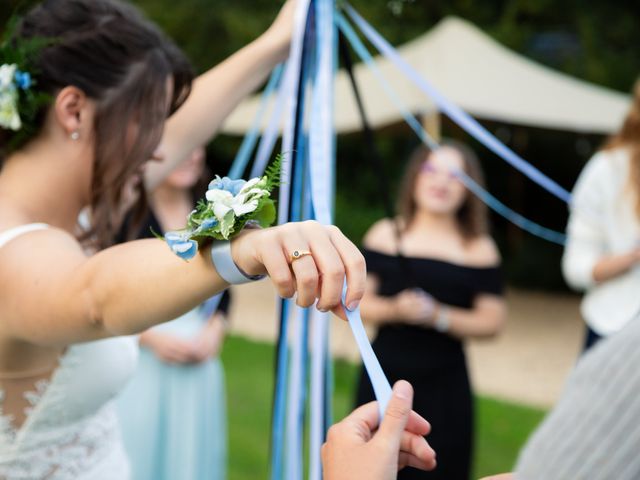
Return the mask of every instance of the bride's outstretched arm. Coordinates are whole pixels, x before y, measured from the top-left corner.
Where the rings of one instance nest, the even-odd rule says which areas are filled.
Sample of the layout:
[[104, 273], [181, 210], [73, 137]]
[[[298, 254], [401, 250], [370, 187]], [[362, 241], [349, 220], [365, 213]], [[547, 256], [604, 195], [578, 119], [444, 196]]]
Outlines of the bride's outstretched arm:
[[[0, 312], [2, 336], [42, 345], [64, 345], [111, 336], [140, 332], [154, 325], [177, 317], [228, 286], [220, 277], [212, 265], [208, 248], [203, 248], [195, 258], [186, 262], [173, 255], [163, 241], [154, 239], [131, 242], [106, 249], [89, 258], [85, 257], [79, 245], [71, 235], [61, 230], [51, 229], [26, 235], [18, 241], [3, 247], [0, 281]], [[366, 271], [363, 257], [355, 246], [335, 227], [326, 227], [314, 222], [302, 222], [264, 229], [246, 231], [233, 240], [231, 252], [234, 262], [247, 274], [268, 274], [282, 296], [290, 297], [296, 294], [298, 305], [310, 306], [318, 299], [318, 309], [332, 310], [344, 317], [340, 302], [345, 275], [348, 283], [347, 306], [359, 302], [363, 294]], [[296, 249], [309, 250], [312, 254], [291, 263], [289, 254]]]

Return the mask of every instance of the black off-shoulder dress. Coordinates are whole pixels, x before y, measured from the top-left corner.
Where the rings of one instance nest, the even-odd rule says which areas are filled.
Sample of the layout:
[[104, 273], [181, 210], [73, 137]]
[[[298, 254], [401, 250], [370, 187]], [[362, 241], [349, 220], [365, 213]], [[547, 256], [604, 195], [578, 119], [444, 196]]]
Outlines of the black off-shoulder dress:
[[[463, 345], [460, 340], [432, 329], [397, 323], [381, 325], [372, 346], [390, 383], [404, 378], [414, 386], [414, 409], [431, 423], [432, 431], [427, 439], [436, 452], [438, 466], [433, 472], [423, 472], [416, 469], [406, 468], [398, 474], [398, 480], [421, 479], [468, 480], [470, 475], [473, 428], [473, 406]], [[363, 250], [369, 272], [379, 279], [379, 295], [392, 296], [407, 288], [420, 288], [444, 304], [465, 309], [472, 308], [475, 297], [481, 293], [503, 295], [503, 281], [500, 267], [481, 268], [462, 266], [444, 261], [426, 258], [406, 257], [402, 259], [375, 251]], [[360, 375], [357, 396], [358, 406], [374, 399], [373, 389], [363, 368]]]

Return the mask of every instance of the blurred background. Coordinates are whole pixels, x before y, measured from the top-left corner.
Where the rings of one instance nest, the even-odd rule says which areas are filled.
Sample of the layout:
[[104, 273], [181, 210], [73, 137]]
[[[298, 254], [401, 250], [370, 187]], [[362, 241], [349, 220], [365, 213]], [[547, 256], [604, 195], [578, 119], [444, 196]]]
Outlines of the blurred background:
[[[469, 343], [468, 354], [478, 405], [475, 474], [480, 475], [510, 470], [520, 446], [559, 394], [564, 379], [577, 357], [584, 330], [578, 310], [579, 297], [569, 291], [559, 270], [562, 247], [537, 239], [493, 214], [492, 231], [501, 251], [508, 284], [509, 320], [504, 333], [495, 340]], [[351, 0], [352, 5], [396, 47], [427, 33], [443, 19], [453, 16], [466, 20], [494, 40], [519, 55], [564, 74], [626, 94], [640, 73], [640, 9], [635, 2], [523, 0]], [[276, 328], [273, 293], [267, 284], [239, 287], [231, 316], [234, 335], [227, 342], [223, 356], [227, 373], [230, 447], [229, 479], [264, 478], [267, 467], [274, 350], [272, 344]], [[185, 50], [200, 73], [206, 70], [258, 36], [271, 22], [282, 3], [274, 0], [134, 0], [136, 4]], [[569, 191], [585, 163], [606, 138], [607, 131], [579, 131], [512, 123], [479, 116], [475, 117], [507, 145]], [[385, 214], [375, 171], [366, 157], [361, 133], [355, 132], [338, 137], [336, 218], [338, 226], [357, 244], [368, 227]], [[438, 120], [441, 133], [472, 145], [481, 159], [490, 192], [518, 212], [547, 227], [563, 231], [567, 220], [567, 207], [474, 141], [444, 116]], [[397, 121], [376, 130], [376, 144], [385, 163], [385, 173], [393, 196], [405, 161], [419, 141], [405, 124]], [[348, 330], [337, 321], [333, 332], [336, 357], [335, 419], [341, 418], [352, 406], [357, 357]], [[225, 174], [243, 138], [222, 134], [208, 148], [208, 161], [215, 173]], [[15, 9], [27, 8], [33, 1], [3, 0], [0, 4], [0, 22], [2, 26]], [[462, 80], [473, 85], [473, 76]]]

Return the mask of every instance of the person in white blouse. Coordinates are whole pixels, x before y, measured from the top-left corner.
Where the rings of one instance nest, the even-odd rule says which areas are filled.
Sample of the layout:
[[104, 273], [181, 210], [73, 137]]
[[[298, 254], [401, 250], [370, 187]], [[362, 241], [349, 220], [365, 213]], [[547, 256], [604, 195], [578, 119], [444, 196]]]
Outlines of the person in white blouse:
[[625, 119], [621, 128], [588, 163], [581, 174], [574, 189], [567, 232], [568, 236], [562, 264], [565, 278], [572, 288], [587, 291], [580, 307], [587, 326], [586, 350], [600, 338], [615, 333], [624, 327], [640, 310], [640, 185], [640, 79], [635, 85], [631, 108]]

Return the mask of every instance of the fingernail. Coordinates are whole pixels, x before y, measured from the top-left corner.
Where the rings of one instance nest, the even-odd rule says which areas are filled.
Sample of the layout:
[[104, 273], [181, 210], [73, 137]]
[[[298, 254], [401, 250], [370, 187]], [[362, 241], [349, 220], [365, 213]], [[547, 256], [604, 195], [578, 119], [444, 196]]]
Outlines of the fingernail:
[[357, 309], [359, 305], [360, 302], [358, 301], [353, 301], [347, 305], [347, 309], [350, 311], [353, 311]]
[[395, 383], [393, 390], [393, 394], [397, 397], [403, 399], [410, 399], [412, 395], [412, 389], [411, 385], [407, 382], [402, 380]]
[[329, 310], [327, 308], [323, 307], [317, 306], [316, 309], [322, 313], [327, 313]]

